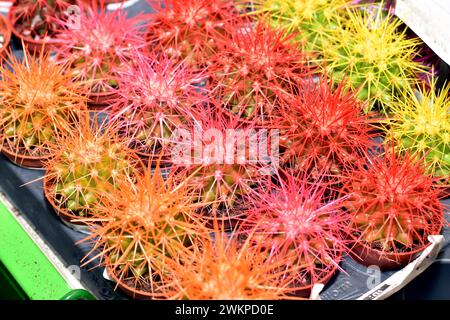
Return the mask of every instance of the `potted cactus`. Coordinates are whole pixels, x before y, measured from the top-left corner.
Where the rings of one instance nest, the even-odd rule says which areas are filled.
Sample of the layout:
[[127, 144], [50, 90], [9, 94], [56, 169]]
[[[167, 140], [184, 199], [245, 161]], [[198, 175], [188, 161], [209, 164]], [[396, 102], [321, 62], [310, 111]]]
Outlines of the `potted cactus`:
[[8, 46], [10, 42], [11, 36], [11, 32], [12, 28], [9, 21], [2, 16], [0, 16], [0, 57], [3, 57]]
[[138, 156], [129, 149], [113, 127], [98, 126], [90, 120], [84, 118], [70, 134], [61, 137], [54, 142], [52, 146], [54, 157], [45, 163], [46, 173], [44, 177], [44, 192], [46, 198], [60, 217], [71, 225], [84, 225], [80, 219], [90, 216], [93, 212], [104, 192], [117, 188], [118, 182], [122, 180], [132, 182], [137, 172], [143, 168]]
[[339, 268], [339, 264], [346, 249], [346, 242], [343, 231], [347, 229], [348, 215], [341, 208], [345, 197], [334, 199], [327, 196], [327, 183], [323, 176], [314, 179], [303, 173], [296, 175], [281, 171], [275, 177], [264, 179], [245, 200], [250, 203], [246, 212], [247, 219], [243, 222], [243, 234], [247, 234], [250, 244], [265, 248], [269, 260], [283, 260], [287, 268], [292, 267], [294, 272], [288, 276], [294, 280], [290, 285], [293, 294], [303, 297], [308, 297], [314, 284], [326, 284]]
[[[77, 19], [78, 28], [73, 26], [73, 22], [58, 19], [58, 23], [62, 28], [56, 38], [63, 44], [57, 51], [57, 60], [70, 62], [74, 71], [74, 79], [83, 82], [90, 99], [89, 104], [94, 108], [101, 108], [110, 104], [117, 96], [116, 90], [119, 86], [118, 74], [124, 63], [130, 61], [134, 56], [134, 52], [144, 47], [145, 43], [143, 35], [143, 17], [139, 15], [129, 19], [123, 9], [107, 12], [103, 7], [80, 5], [80, 13]], [[82, 26], [83, 32], [79, 31]]]
[[165, 286], [163, 293], [165, 299], [214, 300], [263, 300], [298, 299], [291, 294], [293, 290], [291, 286], [295, 279], [291, 276], [294, 272], [294, 268], [286, 265], [286, 260], [278, 259], [268, 260], [267, 248], [252, 246], [249, 241], [241, 242], [235, 234], [228, 235], [222, 230], [216, 229], [212, 237], [201, 241], [195, 240], [191, 250], [182, 255], [179, 261], [173, 261], [169, 262], [172, 272], [171, 286]]
[[426, 173], [424, 165], [408, 152], [402, 155], [396, 154], [392, 144], [385, 153], [374, 158], [367, 158], [367, 164], [355, 170], [342, 189], [344, 194], [349, 195], [342, 205], [350, 215], [350, 226], [352, 230], [349, 234], [352, 249], [350, 253], [357, 260], [366, 265], [377, 265], [384, 269], [392, 269], [399, 268], [409, 263], [429, 245], [428, 236], [440, 234], [443, 225], [444, 217], [443, 207], [439, 200], [440, 190], [433, 188], [436, 180]]
[[[249, 193], [252, 187], [260, 176], [263, 165], [259, 158], [250, 159], [250, 139], [256, 135], [256, 123], [244, 122], [237, 118], [230, 118], [220, 107], [220, 102], [211, 100], [208, 106], [197, 107], [198, 112], [195, 116], [194, 126], [184, 129], [189, 138], [184, 140], [184, 135], [179, 135], [180, 140], [171, 151], [173, 168], [179, 181], [184, 181], [193, 188], [195, 202], [200, 204], [198, 214], [209, 221], [207, 226], [211, 227], [215, 221], [220, 221], [222, 226], [226, 228], [233, 227], [242, 219], [242, 210], [244, 206], [242, 196]], [[177, 153], [181, 146], [183, 151], [181, 155]], [[231, 132], [235, 133], [234, 138], [227, 134]]]
[[25, 44], [30, 52], [39, 52], [44, 47], [46, 51], [51, 49], [60, 44], [54, 37], [58, 29], [55, 19], [67, 19], [69, 15], [68, 8], [73, 5], [77, 4], [77, 0], [16, 0], [10, 10], [8, 16], [9, 20], [13, 26], [12, 30], [13, 34]]
[[424, 160], [429, 172], [436, 177], [441, 178], [442, 183], [448, 186], [450, 182], [450, 105], [449, 84], [436, 93], [436, 80], [433, 79], [429, 82], [430, 88], [425, 84], [418, 88], [406, 88], [404, 97], [396, 101], [392, 108], [393, 112], [392, 118], [387, 121], [387, 125], [383, 127], [389, 140], [395, 139], [399, 152], [409, 151], [417, 154], [419, 160]]
[[147, 40], [152, 52], [155, 50], [162, 53], [177, 62], [184, 61], [193, 68], [198, 69], [202, 69], [211, 63], [210, 58], [218, 49], [215, 40], [218, 34], [226, 34], [224, 26], [233, 21], [239, 18], [239, 14], [232, 0], [172, 0], [166, 1], [150, 0], [148, 1], [154, 10], [147, 32]]
[[148, 56], [138, 53], [126, 69], [120, 73], [121, 85], [118, 91], [118, 98], [111, 108], [110, 119], [117, 122], [121, 133], [129, 141], [129, 145], [140, 155], [142, 159], [154, 165], [159, 161], [159, 156], [163, 149], [167, 153], [162, 161], [167, 165], [169, 161], [169, 150], [172, 143], [171, 138], [175, 130], [187, 125], [192, 121], [189, 112], [192, 106], [206, 99], [199, 89], [192, 84], [200, 79], [202, 75], [195, 75], [191, 68], [181, 63], [176, 64], [168, 58], [154, 55]]
[[370, 118], [362, 112], [365, 105], [359, 101], [354, 93], [344, 88], [346, 82], [341, 82], [335, 87], [331, 84], [333, 80], [329, 81], [326, 76], [316, 81], [310, 80], [304, 86], [304, 90], [298, 95], [290, 95], [286, 96], [285, 102], [280, 104], [273, 116], [269, 125], [273, 128], [280, 130], [280, 155], [281, 163], [285, 168], [289, 168], [297, 172], [305, 172], [314, 177], [321, 175], [326, 175], [326, 179], [331, 179], [337, 182], [347, 174], [357, 163], [359, 158], [367, 150], [375, 146]]
[[83, 260], [84, 264], [88, 264], [98, 257], [101, 257], [102, 265], [106, 266], [109, 276], [116, 282], [118, 287], [131, 296], [140, 299], [164, 298], [164, 291], [169, 289], [171, 285], [171, 264], [189, 251], [193, 242], [198, 238], [207, 237], [209, 232], [200, 221], [195, 218], [194, 213], [196, 206], [192, 201], [189, 189], [185, 184], [176, 184], [172, 174], [166, 175], [158, 165], [154, 170], [148, 169], [142, 175], [138, 175], [135, 184], [131, 184], [125, 180], [118, 181], [118, 187], [104, 194], [92, 217], [83, 219], [87, 223], [94, 224], [91, 235], [83, 241], [94, 242], [93, 250]]
[[305, 64], [305, 58], [297, 46], [290, 41], [293, 35], [287, 37], [283, 29], [276, 29], [265, 23], [258, 23], [252, 27], [248, 27], [251, 21], [245, 20], [247, 25], [245, 28], [236, 24], [227, 26], [229, 30], [226, 36], [218, 37], [216, 41], [219, 49], [211, 59], [212, 64], [210, 68], [211, 78], [210, 83], [212, 94], [221, 97], [223, 106], [232, 115], [245, 119], [250, 119], [258, 118], [262, 121], [270, 116], [279, 101], [281, 94], [297, 92], [302, 81], [311, 75], [308, 68]]
[[[313, 58], [318, 53], [322, 52], [329, 42], [329, 34], [338, 27], [339, 21], [345, 19], [346, 11], [346, 7], [354, 5], [355, 1], [349, 0], [250, 0], [251, 8], [250, 14], [261, 20], [268, 20], [272, 25], [283, 27], [288, 33], [295, 32], [297, 33], [295, 40], [300, 43], [306, 54], [309, 54]], [[250, 1], [242, 1], [247, 4]]]
[[383, 114], [388, 114], [394, 98], [399, 97], [408, 85], [418, 83], [418, 74], [428, 72], [427, 68], [416, 60], [418, 53], [418, 47], [421, 43], [421, 39], [407, 37], [406, 28], [400, 20], [388, 13], [384, 12], [382, 6], [375, 10], [348, 10], [348, 19], [336, 28], [331, 35], [332, 39], [323, 51], [324, 63], [328, 71], [338, 82], [346, 75], [348, 79], [348, 86], [353, 90], [359, 90], [358, 97], [364, 101], [368, 101], [366, 111], [377, 109]]
[[71, 76], [67, 65], [54, 63], [47, 53], [41, 52], [39, 56], [32, 56], [25, 50], [23, 62], [10, 53], [7, 63], [0, 66], [0, 72], [2, 76], [0, 83], [1, 106], [0, 111], [0, 147], [4, 155], [17, 164], [21, 166], [36, 168], [42, 167], [44, 160], [52, 156], [51, 145], [58, 136], [66, 134], [71, 131], [82, 112], [86, 110], [86, 100], [83, 95], [82, 86], [78, 83], [71, 81]]

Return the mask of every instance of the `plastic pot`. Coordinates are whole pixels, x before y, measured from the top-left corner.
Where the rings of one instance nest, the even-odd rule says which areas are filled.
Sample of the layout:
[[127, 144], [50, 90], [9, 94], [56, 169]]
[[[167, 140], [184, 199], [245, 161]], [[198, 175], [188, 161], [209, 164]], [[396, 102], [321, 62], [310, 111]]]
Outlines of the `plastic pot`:
[[52, 179], [49, 178], [47, 174], [44, 177], [44, 195], [46, 199], [51, 205], [59, 217], [68, 225], [74, 229], [78, 229], [82, 226], [87, 225], [81, 221], [77, 221], [80, 217], [71, 213], [65, 208], [58, 206], [51, 190], [54, 185]]
[[[366, 266], [376, 265], [382, 270], [386, 270], [399, 269], [407, 265], [421, 254], [430, 244], [430, 243], [419, 247], [407, 252], [383, 252], [370, 246], [365, 242], [357, 240], [354, 235], [348, 235], [352, 242], [349, 246], [349, 255], [356, 261]], [[441, 223], [436, 229], [436, 234], [440, 234], [442, 230], [443, 224]]]
[[43, 49], [46, 51], [50, 51], [57, 47], [61, 45], [61, 42], [53, 39], [41, 40], [35, 40], [24, 36], [17, 31], [15, 27], [18, 19], [15, 12], [15, 6], [12, 6], [8, 13], [8, 19], [13, 28], [11, 30], [14, 37], [19, 40], [19, 44], [26, 46], [28, 51], [33, 54], [38, 53]]
[[46, 161], [50, 158], [51, 158], [51, 155], [44, 156], [40, 157], [25, 155], [15, 152], [10, 151], [7, 147], [3, 147], [1, 151], [10, 161], [19, 166], [24, 168], [33, 169], [42, 169]]
[[110, 261], [109, 263], [108, 258], [106, 258], [106, 262], [107, 266], [106, 268], [108, 275], [116, 284], [125, 294], [134, 299], [143, 300], [162, 299], [165, 297], [163, 296], [148, 292], [134, 288], [126, 284], [119, 280], [118, 276], [116, 275], [110, 266]]
[[135, 150], [136, 154], [139, 156], [146, 167], [150, 165], [152, 167], [156, 167], [159, 163], [161, 167], [165, 167], [170, 166], [170, 155], [163, 155], [161, 158], [159, 155], [159, 150], [155, 151], [155, 153], [153, 154], [142, 152]]
[[317, 281], [313, 284], [313, 283], [305, 287], [301, 288], [300, 288], [289, 295], [303, 298], [309, 298], [311, 294], [312, 289], [315, 283], [316, 284], [321, 284], [326, 285], [333, 277], [336, 273], [338, 268], [335, 264], [329, 271], [329, 272], [324, 275], [321, 279]]
[[95, 93], [91, 92], [89, 96], [89, 99], [88, 104], [89, 110], [97, 111], [101, 111], [108, 107], [117, 99], [118, 95], [116, 92], [107, 92]]

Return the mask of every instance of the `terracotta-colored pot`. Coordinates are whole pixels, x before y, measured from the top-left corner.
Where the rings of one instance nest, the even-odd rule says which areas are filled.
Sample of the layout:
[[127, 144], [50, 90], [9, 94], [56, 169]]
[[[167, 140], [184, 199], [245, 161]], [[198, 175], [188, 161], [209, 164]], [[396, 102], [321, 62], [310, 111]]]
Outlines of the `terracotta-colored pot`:
[[4, 38], [3, 48], [0, 49], [0, 57], [3, 57], [5, 54], [5, 52], [10, 42], [11, 38], [12, 27], [9, 21], [5, 17], [1, 16], [0, 17], [0, 30], [3, 30], [3, 34]]
[[8, 13], [8, 19], [12, 27], [12, 33], [16, 39], [17, 39], [26, 46], [28, 51], [33, 54], [38, 53], [44, 48], [44, 51], [48, 52], [61, 45], [61, 42], [53, 39], [43, 40], [36, 40], [26, 37], [25, 37], [18, 32], [15, 27], [18, 18], [15, 13], [15, 6], [11, 6], [11, 7]]
[[170, 155], [163, 155], [160, 159], [159, 154], [157, 150], [154, 155], [153, 155], [135, 150], [136, 154], [140, 157], [146, 167], [150, 165], [152, 167], [156, 167], [159, 161], [160, 167], [167, 167], [171, 165], [170, 159]]
[[164, 299], [164, 296], [160, 295], [154, 294], [133, 288], [132, 287], [127, 285], [120, 281], [119, 280], [117, 276], [112, 270], [109, 266], [110, 264], [108, 260], [108, 258], [106, 258], [107, 269], [107, 273], [120, 289], [130, 297], [140, 300], [141, 300]]
[[52, 180], [46, 175], [44, 177], [44, 193], [45, 197], [59, 217], [66, 222], [67, 222], [76, 226], [81, 226], [86, 224], [78, 220], [81, 218], [78, 216], [73, 214], [68, 210], [57, 205], [51, 189], [53, 186]]
[[33, 169], [42, 169], [46, 161], [50, 158], [51, 158], [51, 155], [44, 156], [40, 157], [24, 155], [22, 154], [10, 151], [7, 147], [3, 147], [1, 151], [10, 161], [19, 166], [24, 168]]
[[88, 107], [89, 105], [89, 110], [96, 111], [103, 111], [113, 103], [114, 103], [117, 98], [118, 98], [118, 94], [116, 92], [112, 92], [92, 93], [89, 96]]
[[[312, 289], [314, 285], [315, 284], [311, 284], [307, 286], [299, 289], [292, 293], [291, 296], [295, 296], [301, 298], [309, 298], [311, 294]], [[321, 284], [326, 285], [333, 277], [336, 273], [338, 267], [337, 266], [333, 266], [333, 268], [325, 275], [319, 280], [314, 283], [317, 284]]]
[[[356, 261], [366, 266], [376, 265], [380, 267], [381, 270], [385, 270], [398, 269], [404, 267], [412, 261], [426, 249], [431, 244], [427, 244], [407, 252], [400, 252], [396, 253], [392, 252], [384, 252], [370, 247], [367, 243], [360, 241], [353, 235], [347, 235], [351, 241], [349, 244], [349, 255]], [[435, 234], [439, 234], [442, 232], [443, 222], [441, 221], [440, 225], [436, 226], [436, 230]]]
[[366, 266], [376, 265], [380, 267], [381, 270], [399, 269], [405, 266], [415, 259], [430, 244], [428, 244], [414, 250], [407, 252], [394, 253], [388, 252], [383, 253], [379, 250], [369, 247], [368, 245], [357, 242], [351, 247], [350, 256], [356, 261]]

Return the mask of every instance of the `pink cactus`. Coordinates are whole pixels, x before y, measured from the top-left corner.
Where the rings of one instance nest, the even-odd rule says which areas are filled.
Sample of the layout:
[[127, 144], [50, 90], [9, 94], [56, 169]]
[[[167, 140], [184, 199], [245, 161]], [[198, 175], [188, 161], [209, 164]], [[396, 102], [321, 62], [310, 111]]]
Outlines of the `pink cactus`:
[[105, 11], [102, 7], [85, 5], [80, 4], [80, 13], [75, 20], [58, 20], [62, 30], [56, 36], [64, 45], [56, 51], [58, 59], [71, 62], [76, 73], [75, 80], [84, 82], [88, 91], [95, 94], [108, 93], [118, 88], [120, 82], [117, 76], [122, 67], [123, 63], [129, 61], [134, 57], [133, 53], [145, 47], [143, 16], [128, 18], [122, 8], [114, 11]]
[[294, 277], [296, 281], [293, 286], [300, 291], [310, 288], [313, 284], [326, 282], [337, 269], [343, 253], [346, 249], [343, 231], [347, 230], [348, 215], [341, 208], [345, 197], [333, 200], [327, 194], [327, 184], [322, 176], [311, 183], [311, 178], [303, 173], [296, 176], [281, 171], [275, 178], [271, 177], [260, 183], [253, 193], [245, 198], [249, 203], [249, 208], [245, 213], [247, 217], [243, 224], [244, 233], [258, 246], [262, 245], [270, 249], [270, 258], [285, 260], [286, 257], [291, 257], [287, 266], [299, 266]]

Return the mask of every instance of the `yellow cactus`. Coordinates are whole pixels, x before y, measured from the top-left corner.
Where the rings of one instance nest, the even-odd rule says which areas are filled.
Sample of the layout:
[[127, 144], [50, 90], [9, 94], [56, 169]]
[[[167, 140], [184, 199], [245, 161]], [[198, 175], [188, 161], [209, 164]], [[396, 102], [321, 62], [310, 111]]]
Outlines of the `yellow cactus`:
[[249, 13], [263, 19], [267, 18], [275, 25], [284, 27], [289, 34], [293, 32], [298, 33], [296, 38], [307, 51], [322, 51], [321, 48], [327, 45], [330, 31], [336, 28], [340, 19], [345, 16], [346, 12], [345, 7], [350, 6], [353, 1], [349, 0], [256, 0], [252, 2], [253, 10]]
[[339, 81], [347, 76], [349, 86], [354, 90], [359, 90], [358, 97], [364, 101], [368, 101], [366, 112], [376, 107], [384, 114], [389, 113], [394, 98], [400, 96], [406, 86], [418, 83], [417, 74], [422, 73], [428, 73], [427, 68], [415, 60], [421, 40], [417, 38], [406, 37], [406, 29], [400, 20], [383, 10], [381, 4], [378, 9], [366, 10], [347, 10], [347, 19], [339, 21], [340, 25], [333, 30], [327, 46], [323, 46], [323, 52], [324, 60], [321, 66], [333, 75], [334, 79]]
[[417, 154], [418, 158], [424, 160], [430, 171], [435, 177], [442, 177], [448, 184], [450, 173], [450, 97], [449, 93], [450, 87], [450, 83], [436, 93], [436, 80], [431, 78], [430, 87], [423, 85], [417, 89], [410, 87], [405, 90], [403, 96], [395, 101], [397, 102], [391, 107], [395, 115], [387, 121], [388, 125], [384, 128], [387, 132], [388, 140], [395, 139], [396, 144], [400, 151], [404, 151], [409, 150]]

